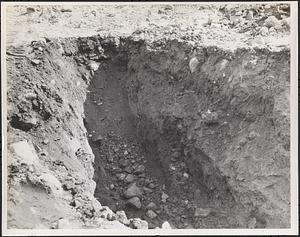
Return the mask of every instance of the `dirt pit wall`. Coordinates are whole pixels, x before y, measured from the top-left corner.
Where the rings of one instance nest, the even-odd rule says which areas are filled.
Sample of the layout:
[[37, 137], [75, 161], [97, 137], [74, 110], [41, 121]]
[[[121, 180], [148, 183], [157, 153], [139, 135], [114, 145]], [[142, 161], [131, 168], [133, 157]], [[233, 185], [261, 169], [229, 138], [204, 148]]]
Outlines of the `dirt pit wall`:
[[[146, 44], [144, 40], [91, 37], [87, 38], [55, 40], [48, 39], [44, 42], [34, 42], [23, 49], [12, 48], [8, 61], [8, 105], [9, 132], [8, 144], [10, 148], [9, 179], [9, 226], [19, 228], [64, 228], [72, 226], [80, 228], [148, 228], [148, 224], [135, 217], [146, 219], [156, 227], [166, 220], [178, 228], [244, 227], [255, 228], [288, 227], [289, 223], [289, 112], [288, 102], [289, 74], [289, 51], [271, 52], [265, 49], [240, 49], [233, 51], [225, 51], [215, 47], [196, 47], [184, 42], [166, 41]], [[103, 116], [93, 113], [87, 116], [90, 89], [101, 69], [101, 65], [119, 71], [120, 80], [111, 90], [123, 93], [120, 98], [128, 98], [128, 109], [123, 115], [129, 116], [121, 129], [108, 129], [101, 139], [105, 140], [110, 131], [120, 132], [119, 137], [134, 138], [139, 142], [133, 147], [139, 147], [145, 155], [145, 166], [160, 181], [161, 173], [165, 173], [164, 183], [157, 181], [157, 194], [167, 193], [172, 205], [163, 202], [158, 213], [158, 220], [144, 216], [146, 210], [127, 210], [131, 219], [125, 220], [109, 208], [102, 206], [94, 197], [94, 192], [99, 198], [108, 192], [97, 192], [97, 185], [103, 181], [111, 184], [112, 178], [103, 179], [104, 167], [99, 170], [101, 158], [94, 159], [95, 150], [100, 148], [93, 145], [95, 140], [94, 128], [89, 125], [98, 123]], [[179, 219], [167, 210], [183, 201], [180, 211], [184, 209], [186, 199], [190, 204], [188, 213], [181, 213]], [[55, 202], [53, 212], [45, 212], [45, 203]], [[20, 50], [30, 51], [28, 57], [18, 56]], [[123, 101], [115, 103], [115, 111], [124, 106]], [[29, 156], [22, 157], [23, 149], [32, 151]], [[24, 221], [28, 215], [35, 216], [32, 220]], [[149, 200], [141, 198], [141, 202], [146, 205]], [[117, 91], [118, 85], [127, 90]], [[99, 114], [110, 113], [108, 108]], [[92, 100], [99, 107], [101, 101]], [[124, 199], [122, 208], [128, 207]], [[128, 183], [120, 191], [126, 191]], [[36, 158], [32, 161], [27, 159], [32, 156]]]

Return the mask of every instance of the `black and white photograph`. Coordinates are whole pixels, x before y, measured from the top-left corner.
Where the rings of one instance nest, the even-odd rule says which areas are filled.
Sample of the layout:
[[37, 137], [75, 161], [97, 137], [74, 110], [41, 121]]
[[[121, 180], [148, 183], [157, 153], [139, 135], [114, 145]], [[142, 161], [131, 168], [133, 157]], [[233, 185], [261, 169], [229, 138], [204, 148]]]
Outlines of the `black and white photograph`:
[[296, 1], [267, 2], [50, 2], [12, 2], [1, 2], [1, 28], [2, 160], [2, 223], [3, 235], [87, 235], [208, 234], [229, 235], [258, 234], [298, 234], [298, 54], [298, 7]]

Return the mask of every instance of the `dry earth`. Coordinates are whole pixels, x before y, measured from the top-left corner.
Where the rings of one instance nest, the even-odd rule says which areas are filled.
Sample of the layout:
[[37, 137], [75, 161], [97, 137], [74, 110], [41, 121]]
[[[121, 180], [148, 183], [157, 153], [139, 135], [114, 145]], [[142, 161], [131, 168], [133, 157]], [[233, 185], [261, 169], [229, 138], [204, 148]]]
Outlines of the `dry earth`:
[[188, 5], [178, 5], [36, 6], [7, 6], [7, 71], [8, 137], [8, 228], [133, 228], [137, 229], [158, 228], [288, 228], [290, 224], [290, 154], [289, 105], [290, 65], [290, 9], [288, 4], [274, 5]]

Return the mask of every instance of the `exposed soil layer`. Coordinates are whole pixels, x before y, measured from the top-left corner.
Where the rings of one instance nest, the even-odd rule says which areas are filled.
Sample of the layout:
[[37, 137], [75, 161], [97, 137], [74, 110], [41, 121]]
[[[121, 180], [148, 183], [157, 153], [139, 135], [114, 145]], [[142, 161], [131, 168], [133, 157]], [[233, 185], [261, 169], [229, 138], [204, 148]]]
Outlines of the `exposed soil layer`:
[[[164, 30], [150, 27], [145, 31], [136, 31], [131, 35], [78, 37], [61, 39], [47, 38], [17, 47], [7, 47], [8, 99], [8, 224], [9, 228], [158, 228], [167, 220], [173, 228], [286, 228], [290, 226], [290, 161], [289, 94], [290, 52], [288, 47], [268, 47], [250, 46], [245, 42], [232, 48], [208, 43], [205, 34], [208, 26], [214, 33], [217, 25], [208, 20], [198, 33], [183, 33], [176, 27], [164, 34]], [[248, 27], [230, 18], [236, 13], [224, 7], [216, 10], [218, 16], [226, 17], [230, 24], [221, 24], [233, 30], [247, 31]], [[285, 34], [289, 10], [283, 7], [276, 21], [278, 34]], [[258, 9], [248, 22], [260, 28], [266, 27], [267, 18], [262, 18]], [[167, 18], [175, 9], [166, 7], [159, 13]], [[279, 9], [266, 8], [268, 17]], [[244, 14], [243, 19], [248, 17], [249, 9]]]

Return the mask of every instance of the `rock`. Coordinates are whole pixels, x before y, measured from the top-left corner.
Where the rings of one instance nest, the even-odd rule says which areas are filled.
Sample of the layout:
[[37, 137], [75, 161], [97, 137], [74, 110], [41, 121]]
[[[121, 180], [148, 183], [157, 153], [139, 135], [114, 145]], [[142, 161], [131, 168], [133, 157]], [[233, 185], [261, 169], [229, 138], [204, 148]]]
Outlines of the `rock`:
[[93, 61], [92, 60], [89, 64], [90, 71], [91, 70], [94, 72], [98, 70], [99, 66], [99, 64]]
[[39, 159], [37, 155], [36, 151], [33, 145], [30, 141], [26, 141], [24, 140], [25, 141], [20, 141], [12, 144], [11, 147], [12, 147], [14, 152], [17, 156], [18, 159], [20, 160], [21, 164], [32, 165], [36, 165], [39, 163]]
[[246, 20], [253, 20], [253, 11], [249, 11], [246, 16]]
[[126, 183], [132, 183], [134, 180], [134, 176], [132, 174], [128, 174], [124, 180]]
[[136, 174], [142, 174], [145, 170], [145, 166], [141, 165], [137, 166], [137, 167], [134, 172]]
[[63, 219], [59, 219], [57, 222], [57, 228], [60, 229], [65, 229], [70, 228], [70, 223], [67, 219], [61, 218]]
[[187, 173], [183, 173], [183, 177], [187, 179], [189, 178], [189, 174]]
[[93, 143], [94, 142], [102, 141], [103, 140], [103, 136], [102, 135], [98, 135], [92, 138]]
[[279, 20], [274, 16], [270, 16], [265, 20], [264, 25], [269, 28], [272, 27], [274, 27], [279, 24]]
[[118, 174], [116, 175], [119, 181], [120, 180], [121, 181], [125, 179], [126, 175], [122, 173], [120, 174]]
[[218, 116], [217, 112], [212, 112], [209, 110], [206, 111], [208, 112], [203, 113], [201, 116], [204, 122], [208, 124], [217, 123], [218, 117]]
[[49, 139], [45, 139], [41, 142], [45, 145], [49, 144], [50, 140], [49, 142]]
[[268, 28], [265, 26], [264, 26], [260, 29], [259, 33], [263, 36], [266, 36], [269, 32]]
[[157, 206], [154, 202], [150, 202], [146, 207], [146, 209], [151, 210], [156, 210], [157, 208]]
[[161, 199], [164, 204], [169, 197], [166, 193], [163, 192], [161, 198]]
[[133, 169], [131, 166], [128, 166], [123, 170], [129, 174], [132, 173]]
[[154, 219], [158, 216], [157, 215], [153, 210], [148, 210], [146, 213], [146, 217], [147, 215], [150, 219]]
[[257, 132], [253, 131], [251, 131], [248, 136], [249, 141], [250, 140], [254, 140], [253, 139], [259, 136], [259, 134]]
[[160, 228], [165, 229], [172, 229], [170, 225], [166, 220], [162, 225], [162, 227]]
[[129, 199], [126, 203], [127, 206], [137, 208], [135, 209], [140, 209], [141, 207], [141, 202], [139, 198], [137, 197], [133, 197]]
[[189, 66], [191, 73], [194, 73], [196, 71], [197, 67], [199, 64], [199, 62], [197, 58], [195, 57], [194, 57], [190, 60], [189, 65]]
[[124, 211], [117, 211], [115, 217], [116, 215], [116, 220], [117, 220], [122, 223], [126, 225], [129, 225], [130, 223], [130, 222], [127, 217]]
[[138, 218], [134, 218], [130, 220], [131, 222], [132, 227], [135, 229], [148, 229], [148, 223], [145, 221]]
[[150, 183], [149, 185], [148, 183], [148, 187], [151, 189], [154, 189], [155, 188], [155, 184], [154, 183]]
[[152, 193], [154, 191], [152, 189], [145, 187], [143, 187], [144, 192], [148, 193]]
[[127, 190], [124, 192], [124, 196], [127, 198], [130, 198], [138, 196], [142, 196], [142, 192], [139, 187], [136, 186], [136, 183], [133, 183], [133, 184], [129, 186]]
[[40, 182], [44, 184], [48, 191], [49, 191], [55, 195], [60, 195], [62, 192], [62, 186], [59, 180], [53, 175], [49, 173], [43, 173], [43, 174], [39, 176]]
[[111, 190], [115, 188], [114, 184], [111, 184], [110, 187]]
[[37, 98], [37, 94], [35, 93], [26, 93], [24, 97], [29, 100], [33, 100], [33, 99]]
[[26, 14], [29, 14], [35, 12], [35, 9], [31, 7], [27, 7], [26, 10]]
[[72, 12], [72, 10], [70, 9], [61, 9], [60, 11], [64, 13], [65, 12]]
[[195, 210], [195, 212], [194, 216], [197, 217], [207, 217], [211, 212], [211, 210], [210, 209], [198, 208], [198, 206]]
[[290, 21], [291, 23], [290, 17], [288, 17], [282, 20], [281, 21], [281, 25], [287, 28], [288, 29], [290, 29]]
[[249, 229], [251, 229], [255, 228], [256, 224], [256, 218], [254, 217], [252, 218], [248, 221], [248, 225], [247, 223]]
[[37, 65], [41, 64], [41, 60], [37, 59], [32, 59], [31, 62], [33, 65]]

